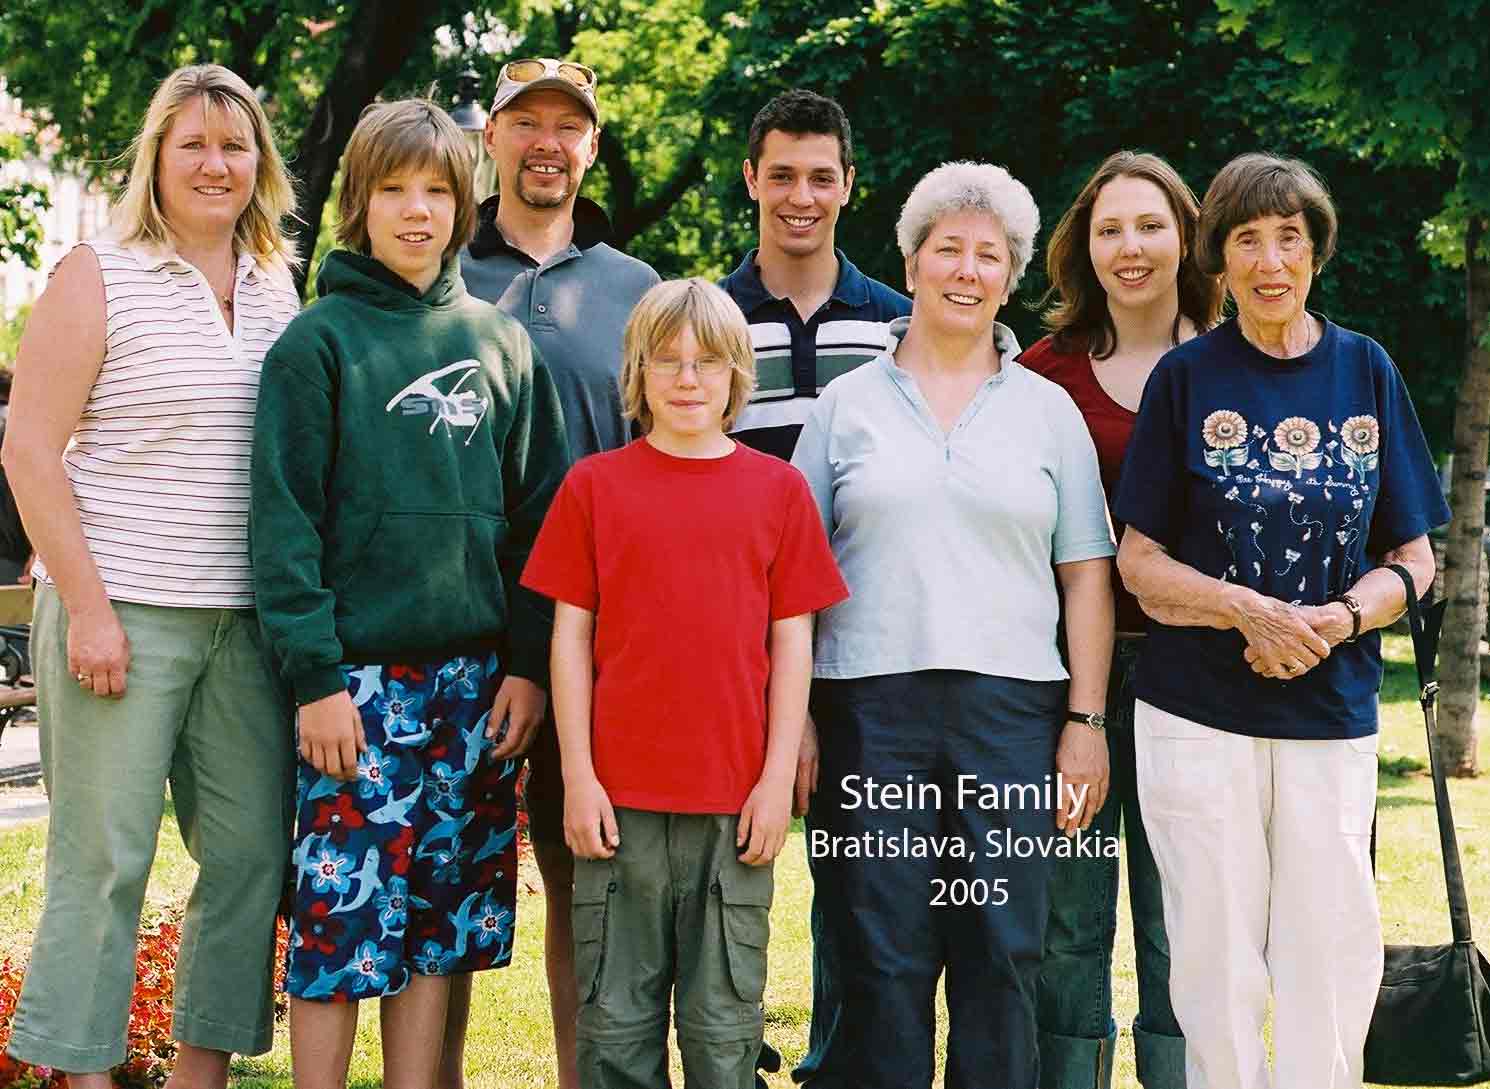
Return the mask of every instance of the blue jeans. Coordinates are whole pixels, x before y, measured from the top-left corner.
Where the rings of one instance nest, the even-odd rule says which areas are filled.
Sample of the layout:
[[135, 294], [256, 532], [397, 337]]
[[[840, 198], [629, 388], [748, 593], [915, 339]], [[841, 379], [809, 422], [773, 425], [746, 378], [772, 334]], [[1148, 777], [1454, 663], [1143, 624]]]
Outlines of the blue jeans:
[[[821, 1071], [833, 1069], [829, 1056], [837, 1031], [840, 1015], [840, 992], [839, 967], [831, 929], [824, 926], [824, 906], [818, 892], [819, 871], [816, 861], [809, 850], [808, 863], [814, 884], [809, 917], [812, 951], [811, 959], [813, 996], [807, 1052], [790, 1074], [796, 1083], [806, 1082]], [[830, 803], [820, 787], [804, 820], [804, 832], [810, 844], [813, 829], [822, 823], [821, 807]]]
[[[1111, 1009], [1111, 961], [1116, 928], [1119, 864], [1117, 859], [1057, 859], [1050, 885], [1050, 910], [1037, 998], [1042, 1089], [1109, 1089], [1116, 1028]], [[1092, 832], [1126, 836], [1129, 891], [1137, 962], [1139, 1012], [1133, 1027], [1138, 1079], [1148, 1089], [1182, 1089], [1185, 1085], [1184, 1040], [1172, 1010], [1169, 992], [1169, 948], [1164, 925], [1159, 876], [1143, 825], [1135, 779], [1132, 678], [1141, 644], [1139, 639], [1119, 639], [1115, 651], [1107, 702], [1111, 789], [1106, 803], [1093, 822]]]

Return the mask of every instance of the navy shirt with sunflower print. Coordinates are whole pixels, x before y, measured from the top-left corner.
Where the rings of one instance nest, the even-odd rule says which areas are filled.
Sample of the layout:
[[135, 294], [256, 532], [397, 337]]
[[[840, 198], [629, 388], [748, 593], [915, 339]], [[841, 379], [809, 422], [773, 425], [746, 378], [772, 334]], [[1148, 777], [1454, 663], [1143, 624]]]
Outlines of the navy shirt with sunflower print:
[[[1450, 519], [1431, 457], [1404, 383], [1390, 357], [1375, 341], [1322, 319], [1325, 333], [1309, 353], [1285, 361], [1266, 355], [1248, 342], [1233, 319], [1167, 353], [1149, 378], [1113, 505], [1114, 516], [1163, 545], [1173, 557], [1207, 574], [1295, 604], [1321, 604], [1349, 588], [1387, 552]], [[1260, 677], [1243, 660], [1244, 638], [1237, 632], [1151, 623], [1136, 681], [1136, 697], [1172, 714], [1230, 732], [1267, 738], [1344, 739], [1375, 733], [1381, 664], [1378, 632], [1336, 647], [1328, 659], [1294, 681]]]

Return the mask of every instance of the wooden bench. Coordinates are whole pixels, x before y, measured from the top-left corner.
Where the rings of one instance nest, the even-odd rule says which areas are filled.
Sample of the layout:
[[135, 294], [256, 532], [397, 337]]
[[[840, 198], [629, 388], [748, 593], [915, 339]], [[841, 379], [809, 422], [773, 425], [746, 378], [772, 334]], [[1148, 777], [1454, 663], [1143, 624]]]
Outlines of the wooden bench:
[[29, 625], [32, 617], [33, 595], [31, 587], [22, 585], [0, 586], [0, 627], [6, 626]]

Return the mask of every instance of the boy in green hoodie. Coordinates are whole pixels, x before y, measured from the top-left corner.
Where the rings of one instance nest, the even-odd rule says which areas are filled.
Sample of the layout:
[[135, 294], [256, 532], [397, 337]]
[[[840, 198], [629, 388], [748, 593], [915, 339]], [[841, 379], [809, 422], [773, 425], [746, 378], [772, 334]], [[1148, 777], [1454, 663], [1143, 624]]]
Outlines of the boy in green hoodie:
[[517, 748], [543, 714], [550, 624], [542, 603], [516, 582], [569, 458], [554, 385], [521, 325], [465, 292], [456, 257], [475, 223], [471, 160], [454, 122], [433, 103], [411, 100], [369, 107], [344, 154], [337, 249], [320, 266], [317, 302], [292, 323], [265, 359], [255, 427], [250, 534], [259, 614], [277, 664], [297, 703], [300, 768], [289, 972], [292, 1058], [297, 1085], [345, 1084], [361, 998], [381, 998], [385, 1086], [428, 1089], [439, 1063], [450, 975], [505, 965], [513, 947], [516, 863], [514, 787]]

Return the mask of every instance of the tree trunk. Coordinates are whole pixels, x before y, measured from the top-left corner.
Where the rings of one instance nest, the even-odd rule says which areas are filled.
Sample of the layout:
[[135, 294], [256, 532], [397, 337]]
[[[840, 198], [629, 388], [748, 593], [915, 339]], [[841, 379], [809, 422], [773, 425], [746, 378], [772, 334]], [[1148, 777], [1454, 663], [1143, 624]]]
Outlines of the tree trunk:
[[230, 57], [227, 62], [228, 67], [243, 78], [251, 87], [259, 84], [261, 74], [255, 58], [261, 45], [279, 19], [278, 4], [270, 3], [248, 13], [240, 24], [239, 32], [232, 37]]
[[612, 244], [623, 250], [632, 239], [665, 217], [687, 190], [705, 179], [704, 161], [699, 146], [695, 146], [676, 170], [659, 188], [650, 200], [638, 201], [638, 181], [620, 141], [604, 128], [600, 138], [599, 160], [606, 168], [612, 199]]
[[1490, 335], [1490, 261], [1480, 254], [1480, 244], [1486, 233], [1487, 219], [1471, 215], [1466, 238], [1467, 347], [1454, 428], [1454, 460], [1450, 498], [1453, 511], [1446, 551], [1444, 583], [1448, 604], [1441, 645], [1442, 689], [1439, 720], [1439, 758], [1448, 775], [1466, 777], [1478, 774], [1475, 717], [1480, 689], [1478, 651], [1486, 619], [1481, 610], [1481, 556], [1483, 551], [1486, 464], [1490, 457]]
[[343, 150], [362, 111], [400, 70], [416, 47], [428, 47], [430, 40], [428, 21], [439, 5], [431, 0], [366, 0], [357, 6], [345, 33], [345, 45], [299, 143], [291, 168], [299, 184], [299, 212], [304, 224], [293, 224], [296, 250], [303, 263], [296, 276], [297, 288], [303, 293], [324, 210]]

